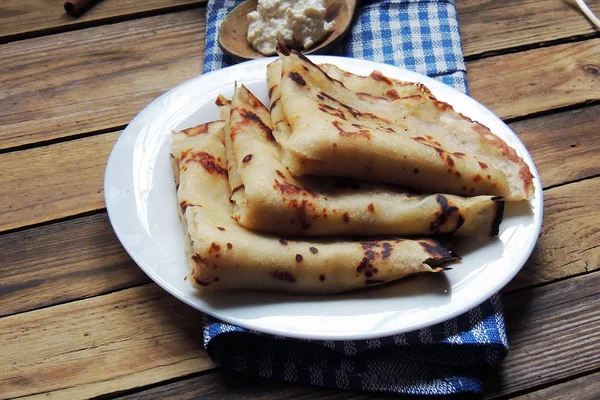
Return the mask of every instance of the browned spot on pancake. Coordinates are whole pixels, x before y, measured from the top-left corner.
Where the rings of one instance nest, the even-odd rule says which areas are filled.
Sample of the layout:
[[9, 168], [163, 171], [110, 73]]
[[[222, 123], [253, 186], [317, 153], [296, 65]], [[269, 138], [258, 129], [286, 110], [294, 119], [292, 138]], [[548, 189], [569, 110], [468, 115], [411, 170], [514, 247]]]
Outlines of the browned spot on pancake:
[[323, 98], [328, 100], [338, 105], [351, 114], [354, 118], [369, 119], [377, 120], [382, 121], [386, 123], [391, 124], [388, 120], [371, 113], [365, 113], [355, 109], [349, 106], [324, 92], [320, 92], [320, 94]]
[[285, 181], [280, 182], [276, 179], [274, 179], [274, 188], [278, 190], [282, 195], [286, 196], [292, 196], [296, 195], [305, 196], [310, 196], [314, 198], [318, 197], [320, 195], [315, 191], [307, 188], [303, 188], [287, 182]]
[[362, 137], [366, 139], [371, 139], [371, 135], [369, 131], [368, 130], [360, 129], [356, 131], [346, 131], [340, 126], [340, 122], [338, 121], [333, 121], [332, 123], [337, 129], [340, 135], [344, 137]]
[[345, 223], [349, 223], [350, 221], [350, 220], [348, 212], [344, 212], [343, 217], [344, 224]]
[[180, 206], [183, 214], [184, 212], [184, 215], [187, 208], [187, 207], [192, 205], [194, 204], [188, 203], [190, 202], [184, 200], [180, 204]]
[[230, 103], [232, 102], [220, 94], [215, 102], [215, 104], [218, 106], [224, 106], [232, 104]]
[[383, 249], [382, 254], [382, 258], [384, 259], [388, 258], [391, 254], [393, 248], [391, 244], [386, 242], [385, 241], [382, 245]]
[[193, 254], [191, 257], [194, 262], [199, 266], [204, 266], [205, 259], [199, 255], [197, 254]]
[[454, 166], [454, 160], [449, 156], [451, 155], [447, 155], [446, 158], [447, 163], [452, 167]]
[[485, 163], [478, 161], [479, 166], [483, 169], [487, 169], [488, 167], [489, 166]]
[[217, 163], [214, 156], [208, 153], [201, 151], [194, 151], [189, 149], [182, 152], [179, 159], [179, 163], [190, 163], [195, 162], [201, 164], [205, 170], [211, 174], [221, 175], [226, 177], [228, 174], [227, 170], [221, 166]]
[[240, 185], [236, 187], [232, 190], [232, 194], [236, 193], [237, 191], [245, 188], [245, 186], [244, 185]]
[[290, 283], [294, 283], [296, 280], [294, 276], [288, 272], [276, 270], [270, 273], [270, 277], [271, 276], [276, 279], [283, 281], [289, 282]]
[[299, 263], [303, 261], [303, 256], [300, 254], [296, 254], [295, 259], [297, 263]]
[[395, 89], [391, 89], [387, 91], [385, 93], [387, 97], [395, 100], [401, 97]]
[[321, 282], [325, 281], [326, 278], [325, 275], [321, 274], [320, 276], [319, 274], [319, 279]]
[[371, 73], [370, 76], [373, 80], [380, 82], [382, 82], [388, 85], [392, 85], [393, 82], [388, 78], [378, 71], [375, 71]]
[[457, 221], [456, 227], [454, 229], [455, 232], [459, 230], [461, 228], [465, 221], [465, 218], [461, 215], [459, 215]]
[[215, 253], [216, 254], [220, 252], [221, 248], [222, 247], [218, 244], [214, 242], [212, 242], [210, 247], [208, 251], [209, 254]]
[[430, 223], [429, 228], [430, 232], [435, 233], [439, 233], [442, 226], [446, 224], [448, 220], [454, 213], [458, 213], [459, 209], [449, 201], [447, 197], [441, 194], [436, 195], [436, 200], [440, 207], [440, 212], [436, 214], [436, 219]]
[[454, 174], [457, 178], [460, 178], [461, 177], [461, 173], [457, 171], [455, 171]]
[[[257, 125], [261, 130], [268, 141], [274, 142], [275, 140], [272, 134], [271, 128], [257, 115], [249, 110], [241, 109], [236, 109], [242, 119], [247, 123], [253, 123]], [[237, 134], [240, 130], [245, 129], [245, 125], [243, 122], [240, 124], [236, 124], [231, 127], [231, 138], [234, 139]], [[262, 103], [260, 106], [262, 107]]]
[[296, 72], [292, 71], [291, 70], [288, 74], [289, 78], [297, 84], [301, 86], [306, 86], [306, 82], [301, 75]]
[[438, 265], [445, 261], [460, 259], [445, 248], [438, 242], [431, 239], [424, 239], [419, 241], [419, 243], [426, 253], [431, 257], [425, 261], [428, 265], [433, 266]]
[[309, 69], [304, 65], [302, 65], [302, 67], [305, 71], [309, 71]]
[[310, 247], [309, 249], [312, 254], [316, 254], [318, 253], [318, 249], [315, 247]]
[[285, 246], [288, 244], [288, 241], [282, 238], [280, 240], [279, 238], [279, 243]]
[[191, 128], [184, 129], [182, 132], [188, 136], [195, 136], [208, 133], [208, 130], [210, 123], [206, 124], [199, 125]]
[[474, 183], [475, 182], [479, 182], [478, 181], [482, 180], [482, 178], [480, 174], [475, 174], [473, 178]]
[[339, 109], [334, 108], [326, 104], [320, 103], [318, 105], [319, 110], [328, 114], [344, 120], [346, 120], [346, 117], [343, 111]]
[[277, 84], [274, 85], [269, 88], [268, 94], [269, 98], [271, 98], [274, 90], [279, 87], [278, 86]]
[[252, 154], [248, 154], [243, 158], [242, 162], [245, 163], [246, 163], [252, 160], [253, 155]]
[[452, 153], [455, 157], [459, 158], [463, 158], [467, 155], [461, 152], [455, 152], [453, 153]]
[[232, 243], [227, 243], [227, 247], [228, 249], [232, 249], [233, 246]]
[[373, 203], [370, 203], [367, 208], [370, 213], [374, 213], [375, 212], [375, 208]]
[[199, 279], [196, 277], [194, 277], [194, 281], [199, 285], [204, 287], [210, 285], [210, 283]]
[[[275, 99], [271, 104], [270, 107], [271, 111], [272, 110], [274, 109], [276, 105], [280, 100], [280, 98]], [[284, 121], [279, 121], [276, 123], [282, 122]]]
[[419, 169], [417, 168], [416, 167], [413, 171], [413, 172], [415, 175], [419, 173]]
[[392, 129], [392, 128], [379, 125], [377, 125], [376, 130], [377, 130], [389, 133], [395, 133], [394, 129]]
[[217, 226], [217, 230], [218, 228], [220, 231], [224, 231], [227, 229], [223, 228], [225, 227]]
[[337, 144], [335, 142], [334, 144], [333, 142], [332, 147], [337, 148]]
[[283, 173], [279, 170], [276, 170], [277, 176], [278, 174], [281, 178], [285, 179], [285, 177]]
[[489, 175], [490, 174], [486, 175], [486, 178], [489, 180], [491, 180], [491, 176]]

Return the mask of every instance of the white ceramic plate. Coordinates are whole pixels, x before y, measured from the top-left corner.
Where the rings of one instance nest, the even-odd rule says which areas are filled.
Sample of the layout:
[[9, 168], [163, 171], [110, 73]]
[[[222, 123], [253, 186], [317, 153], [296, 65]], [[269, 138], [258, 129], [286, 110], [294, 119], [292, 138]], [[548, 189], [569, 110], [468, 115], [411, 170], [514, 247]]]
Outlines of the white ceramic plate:
[[327, 56], [310, 57], [317, 63], [332, 63], [352, 72], [365, 75], [377, 69], [389, 76], [407, 81], [422, 82], [441, 100], [450, 103], [456, 110], [485, 125], [509, 143], [529, 165], [535, 177], [536, 197], [528, 203], [508, 204], [498, 238], [462, 240], [456, 252], [464, 258], [453, 269], [442, 274], [417, 276], [399, 282], [349, 294], [322, 297], [242, 291], [221, 292], [216, 295], [200, 295], [184, 278], [188, 272], [184, 251], [184, 237], [178, 216], [176, 194], [169, 156], [172, 141], [171, 132], [218, 119], [218, 109], [213, 103], [220, 92], [230, 98], [233, 92], [234, 82], [243, 83], [267, 105], [266, 66], [271, 59], [255, 60], [197, 77], [173, 89], [152, 102], [127, 127], [115, 145], [108, 162], [105, 178], [105, 200], [112, 225], [122, 244], [138, 265], [158, 284], [184, 302], [217, 318], [249, 329], [292, 337], [328, 340], [361, 339], [381, 337], [425, 327], [456, 316], [481, 303], [505, 285], [521, 268], [529, 256], [538, 237], [542, 218], [542, 197], [541, 184], [531, 158], [523, 145], [512, 131], [486, 108], [467, 96], [428, 77], [391, 66], [367, 61]]

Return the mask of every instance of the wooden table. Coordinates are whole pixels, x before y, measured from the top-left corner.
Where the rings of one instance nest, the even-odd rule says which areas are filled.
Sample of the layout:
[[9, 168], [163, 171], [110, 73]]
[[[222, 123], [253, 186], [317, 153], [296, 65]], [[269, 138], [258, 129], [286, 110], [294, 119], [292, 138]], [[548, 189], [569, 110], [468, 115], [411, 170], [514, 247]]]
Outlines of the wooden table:
[[[189, 0], [106, 0], [77, 20], [64, 15], [63, 0], [0, 1], [0, 366], [0, 397], [101, 398], [285, 398], [370, 398], [374, 396], [248, 378], [216, 369], [203, 350], [199, 314], [154, 285], [125, 253], [110, 227], [103, 200], [103, 175], [109, 152], [124, 127], [146, 104], [168, 89], [201, 73], [205, 27], [205, 2]], [[486, 374], [485, 397], [564, 398], [596, 398], [600, 392], [600, 129], [600, 34], [568, 0], [457, 0], [472, 95], [508, 122], [533, 155], [544, 186], [545, 212], [542, 233], [531, 257], [517, 277], [503, 290], [511, 351], [501, 367]], [[600, 4], [593, 0], [589, 2], [598, 13]]]

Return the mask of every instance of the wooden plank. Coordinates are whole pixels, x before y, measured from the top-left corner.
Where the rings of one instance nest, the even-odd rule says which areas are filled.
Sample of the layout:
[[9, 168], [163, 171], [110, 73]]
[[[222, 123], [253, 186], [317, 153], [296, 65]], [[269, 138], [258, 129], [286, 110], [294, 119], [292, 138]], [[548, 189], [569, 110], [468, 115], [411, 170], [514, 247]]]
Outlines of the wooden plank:
[[538, 118], [529, 119], [508, 124], [518, 135], [530, 152], [538, 170], [544, 187], [551, 186], [600, 174], [600, 140], [597, 140], [600, 123], [600, 106], [592, 106], [566, 112], [558, 113]]
[[0, 318], [0, 357], [3, 367], [0, 377], [0, 392], [4, 398], [42, 394], [54, 398], [83, 399], [157, 382], [214, 367], [203, 350], [200, 314], [153, 284], [143, 286], [93, 298], [8, 317]]
[[549, 285], [505, 296], [505, 315], [507, 322], [507, 332], [511, 348], [501, 367], [494, 373], [489, 375], [484, 384], [487, 397], [502, 396], [595, 370], [600, 367], [600, 309], [596, 306], [600, 300], [600, 273], [591, 273]]
[[206, 3], [206, 0], [195, 1], [185, 0], [152, 0], [138, 1], [134, 0], [106, 1], [98, 3], [84, 14], [76, 18], [70, 17], [64, 10], [64, 0], [21, 0], [12, 2], [6, 1], [0, 2], [0, 15], [2, 15], [2, 23], [0, 27], [0, 39], [6, 39], [25, 34], [31, 35], [35, 33], [75, 26], [80, 26], [92, 23], [98, 23], [117, 18], [131, 18], [149, 12], [161, 12], [183, 6], [199, 6]]
[[[0, 95], [3, 106], [0, 110], [0, 149], [8, 148], [125, 125], [146, 105], [160, 94], [178, 84], [201, 73], [205, 23], [203, 10], [192, 10], [45, 37], [0, 45], [0, 82], [3, 89]], [[467, 64], [472, 95], [504, 118], [520, 116], [600, 98], [600, 84], [597, 61], [600, 57], [600, 39], [484, 59]]]
[[204, 10], [191, 10], [159, 16], [11, 43], [0, 46], [0, 102], [0, 149], [125, 125], [131, 118], [156, 97], [175, 86], [200, 74], [202, 70], [205, 25]]
[[600, 177], [551, 189], [544, 192], [544, 214], [541, 232], [533, 252], [525, 266], [504, 290], [512, 290], [526, 287], [600, 269], [600, 215], [598, 211], [597, 200], [593, 194], [600, 193]]
[[554, 385], [544, 389], [532, 392], [522, 396], [515, 397], [514, 400], [561, 400], [566, 399], [589, 400], [597, 400], [600, 392], [600, 373], [595, 373]]
[[115, 132], [62, 143], [0, 155], [0, 219], [0, 231], [43, 222], [104, 207], [103, 188], [103, 177], [106, 161], [119, 132]]
[[[597, 289], [600, 284], [600, 273], [593, 273], [522, 292], [505, 295], [506, 318], [511, 349], [508, 356], [500, 367], [486, 377], [484, 384], [485, 398], [504, 396], [596, 369], [600, 366], [600, 354], [597, 350], [600, 345], [600, 311], [597, 306], [600, 296]], [[149, 389], [124, 397], [128, 400], [139, 399], [157, 399], [166, 397], [188, 399], [201, 397], [208, 399], [268, 399], [272, 398], [293, 399], [299, 398], [318, 399], [354, 398], [359, 399], [384, 398], [380, 395], [360, 394], [304, 386], [257, 378], [246, 378], [236, 374], [220, 370], [211, 373], [174, 383]], [[565, 388], [565, 394], [571, 393], [569, 388]]]
[[[522, 46], [534, 45], [543, 42], [553, 41], [581, 35], [591, 35], [595, 33], [594, 27], [573, 3], [559, 0], [458, 0], [456, 4], [463, 41], [463, 50], [465, 55], [469, 56]], [[600, 14], [600, 2], [588, 2], [589, 6]]]
[[370, 393], [357, 393], [290, 383], [275, 380], [259, 379], [220, 369], [216, 369], [204, 375], [168, 384], [118, 398], [122, 400], [143, 400], [175, 398], [179, 400], [192, 400], [196, 399], [211, 400], [236, 400], [240, 399], [267, 400], [273, 399], [284, 400], [310, 400], [314, 399], [341, 400], [362, 400], [380, 398], [390, 398], [390, 396], [379, 395]]
[[149, 282], [150, 280], [125, 252], [115, 235], [106, 214], [102, 213], [0, 236], [0, 316], [21, 312], [77, 299], [94, 296], [103, 293]]
[[508, 119], [600, 99], [600, 38], [577, 43], [573, 43], [483, 59], [468, 64], [468, 82], [472, 96], [481, 102], [504, 119]]

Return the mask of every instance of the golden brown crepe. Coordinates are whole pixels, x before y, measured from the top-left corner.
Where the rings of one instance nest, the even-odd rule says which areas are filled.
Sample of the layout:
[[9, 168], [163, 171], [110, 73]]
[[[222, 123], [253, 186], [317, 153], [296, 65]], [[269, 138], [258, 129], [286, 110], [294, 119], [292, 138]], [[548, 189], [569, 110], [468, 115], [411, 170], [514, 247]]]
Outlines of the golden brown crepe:
[[453, 259], [452, 255], [436, 241], [430, 239], [410, 240], [395, 238], [355, 241], [332, 238], [315, 240], [294, 240], [257, 233], [243, 228], [232, 219], [232, 207], [229, 201], [230, 191], [227, 174], [226, 151], [223, 142], [223, 122], [218, 121], [185, 130], [173, 135], [173, 162], [176, 179], [177, 194], [187, 241], [186, 254], [191, 270], [191, 278], [198, 287], [204, 289], [229, 289], [234, 288], [275, 290], [306, 293], [334, 293], [376, 285], [399, 279], [411, 274], [423, 272], [438, 272], [442, 270], [441, 263]]
[[[420, 191], [473, 195], [485, 194], [503, 197], [508, 200], [531, 199], [534, 190], [531, 173], [526, 163], [506, 143], [483, 126], [455, 112], [451, 106], [423, 93], [396, 99], [371, 94], [383, 90], [375, 88], [366, 92], [355, 92], [346, 87], [341, 81], [334, 79], [299, 53], [292, 51], [290, 55], [282, 57], [282, 72], [279, 79], [280, 100], [286, 121], [291, 127], [290, 136], [278, 140], [285, 152], [283, 162], [294, 176], [323, 175], [350, 177], [361, 180], [386, 182], [405, 186]], [[371, 76], [365, 78], [380, 86], [387, 81]]]
[[[226, 122], [225, 138], [233, 206], [233, 218], [245, 227], [259, 231], [287, 235], [316, 236], [332, 235], [359, 236], [388, 235], [408, 235], [450, 233], [463, 236], [492, 236], [497, 234], [503, 211], [503, 200], [489, 196], [465, 197], [440, 194], [421, 195], [404, 190], [397, 187], [338, 179], [306, 177], [294, 178], [281, 163], [281, 148], [272, 136], [283, 137], [277, 130], [285, 127], [281, 124], [273, 130], [269, 112], [259, 100], [243, 86], [237, 88], [231, 103], [220, 97], [217, 102], [225, 112], [221, 115], [226, 117], [230, 108], [230, 119]], [[277, 116], [279, 108], [276, 103], [271, 112]]]

